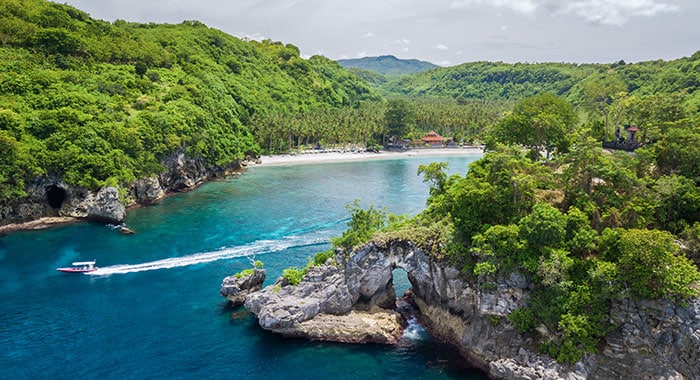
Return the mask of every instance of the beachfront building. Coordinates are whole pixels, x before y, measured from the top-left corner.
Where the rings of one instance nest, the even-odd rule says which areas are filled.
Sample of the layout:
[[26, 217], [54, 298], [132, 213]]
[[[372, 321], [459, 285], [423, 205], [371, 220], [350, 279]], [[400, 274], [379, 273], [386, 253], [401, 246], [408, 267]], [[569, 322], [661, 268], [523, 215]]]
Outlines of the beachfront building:
[[443, 137], [442, 137], [434, 131], [431, 131], [425, 135], [421, 140], [424, 144], [428, 145], [431, 147], [442, 147], [444, 142], [444, 141]]

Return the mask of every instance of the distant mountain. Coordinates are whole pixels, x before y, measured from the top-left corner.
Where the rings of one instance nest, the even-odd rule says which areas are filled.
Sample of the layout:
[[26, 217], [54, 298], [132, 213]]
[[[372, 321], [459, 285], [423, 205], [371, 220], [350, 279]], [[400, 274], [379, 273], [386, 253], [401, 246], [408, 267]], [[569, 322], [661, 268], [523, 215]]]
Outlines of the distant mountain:
[[398, 58], [392, 55], [385, 55], [377, 57], [367, 57], [355, 59], [346, 59], [337, 61], [345, 68], [356, 68], [376, 72], [386, 76], [398, 76], [408, 74], [414, 74], [440, 67], [432, 63], [415, 59], [406, 60]]

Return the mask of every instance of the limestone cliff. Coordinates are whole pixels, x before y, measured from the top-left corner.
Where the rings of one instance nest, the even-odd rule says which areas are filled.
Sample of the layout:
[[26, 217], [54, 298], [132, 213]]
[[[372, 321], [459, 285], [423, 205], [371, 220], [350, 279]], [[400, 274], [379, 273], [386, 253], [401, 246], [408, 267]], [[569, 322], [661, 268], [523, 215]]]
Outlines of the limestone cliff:
[[[327, 332], [334, 329], [324, 315], [350, 315], [350, 310], [392, 307], [395, 297], [391, 271], [397, 267], [405, 270], [412, 285], [414, 300], [422, 315], [422, 319], [434, 335], [455, 345], [471, 363], [498, 379], [700, 379], [700, 299], [680, 307], [669, 301], [653, 302], [622, 301], [613, 306], [610, 318], [618, 328], [611, 333], [597, 354], [590, 355], [572, 366], [558, 364], [550, 358], [536, 353], [536, 342], [519, 332], [505, 317], [527, 299], [530, 285], [526, 278], [517, 274], [498, 279], [495, 286], [480, 284], [478, 279], [465, 277], [455, 268], [432, 257], [408, 241], [392, 241], [387, 243], [370, 243], [349, 253], [338, 252], [335, 263], [313, 269], [297, 287], [285, 286], [269, 287], [246, 298], [245, 307], [258, 316], [261, 327], [287, 335], [313, 337], [303, 331], [302, 325], [313, 323], [319, 315]], [[334, 339], [332, 333], [326, 338]]]
[[165, 170], [159, 175], [140, 179], [130, 186], [125, 197], [120, 198], [117, 188], [105, 187], [95, 191], [90, 191], [65, 183], [60, 177], [54, 176], [39, 177], [27, 186], [27, 197], [0, 204], [0, 229], [23, 229], [21, 224], [38, 220], [42, 218], [53, 218], [59, 222], [69, 219], [86, 220], [109, 223], [122, 223], [126, 215], [126, 207], [135, 204], [149, 204], [164, 198], [167, 193], [191, 190], [208, 180], [240, 172], [248, 163], [253, 162], [252, 158], [223, 166], [209, 165], [201, 158], [192, 158], [185, 155], [184, 149], [179, 149], [163, 159], [162, 164]]
[[111, 223], [119, 223], [125, 218], [126, 212], [125, 206], [121, 203], [117, 189], [113, 187], [105, 187], [96, 192], [92, 192], [69, 185], [54, 177], [41, 177], [30, 184], [27, 197], [0, 206], [0, 226], [16, 223], [28, 222], [46, 217], [57, 217], [72, 218]]
[[247, 295], [261, 289], [266, 277], [266, 270], [264, 269], [254, 268], [251, 274], [246, 275], [230, 276], [224, 278], [220, 291], [221, 295], [230, 301], [231, 306], [235, 307], [243, 305], [244, 302]]

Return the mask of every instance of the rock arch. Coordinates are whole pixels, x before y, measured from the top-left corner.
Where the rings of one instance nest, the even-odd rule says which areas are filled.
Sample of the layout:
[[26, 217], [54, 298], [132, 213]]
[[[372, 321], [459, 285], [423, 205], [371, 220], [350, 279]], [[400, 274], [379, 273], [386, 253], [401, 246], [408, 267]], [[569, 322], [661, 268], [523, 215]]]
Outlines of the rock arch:
[[396, 303], [396, 297], [392, 273], [397, 268], [403, 269], [407, 274], [414, 293], [421, 297], [427, 294], [433, 294], [431, 263], [431, 259], [421, 250], [416, 249], [413, 245], [407, 242], [396, 242], [383, 247], [371, 244], [352, 252], [345, 261], [345, 274], [349, 290], [353, 300], [353, 304], [367, 304], [389, 309]]
[[[257, 316], [261, 327], [284, 335], [326, 340], [392, 343], [401, 337], [401, 318], [395, 310], [397, 298], [393, 281], [393, 270], [399, 268], [405, 271], [416, 299], [445, 299], [454, 292], [442, 290], [450, 279], [456, 279], [459, 275], [458, 271], [450, 267], [444, 268], [436, 264], [432, 258], [408, 241], [394, 241], [388, 244], [371, 243], [351, 252], [338, 252], [334, 263], [311, 267], [298, 286], [290, 286], [282, 279], [260, 291], [246, 296], [245, 307]], [[357, 319], [374, 320], [370, 325], [390, 321], [381, 331], [364, 334], [362, 330], [366, 325], [356, 323]], [[328, 315], [332, 315], [333, 325], [325, 322]], [[461, 303], [462, 307], [469, 308], [474, 305]], [[339, 339], [337, 332], [345, 328]], [[458, 287], [463, 285], [459, 281], [453, 284]], [[322, 327], [317, 324], [319, 320], [324, 320]], [[358, 317], [355, 312], [367, 313]], [[463, 315], [464, 309], [455, 312]]]
[[[700, 299], [689, 300], [687, 305], [678, 305], [669, 300], [653, 301], [622, 300], [613, 305], [610, 317], [619, 327], [606, 338], [602, 350], [587, 356], [574, 366], [564, 365], [537, 353], [537, 342], [532, 336], [521, 334], [508, 320], [507, 315], [524, 302], [531, 287], [526, 278], [515, 273], [490, 280], [487, 285], [478, 278], [466, 278], [454, 267], [429, 255], [409, 241], [396, 240], [388, 242], [371, 242], [351, 252], [339, 252], [334, 263], [311, 268], [300, 284], [293, 287], [281, 282], [246, 296], [245, 307], [257, 316], [261, 327], [284, 335], [344, 342], [370, 342], [393, 343], [397, 333], [389, 323], [378, 329], [382, 316], [393, 315], [385, 307], [392, 307], [396, 299], [392, 275], [392, 269], [401, 268], [407, 272], [418, 309], [433, 335], [454, 344], [471, 364], [489, 373], [491, 377], [501, 379], [531, 378], [536, 379], [637, 378], [640, 373], [650, 378], [682, 379], [697, 378], [700, 373]], [[369, 310], [368, 314], [357, 315], [358, 310]], [[358, 320], [370, 323], [353, 323]]]

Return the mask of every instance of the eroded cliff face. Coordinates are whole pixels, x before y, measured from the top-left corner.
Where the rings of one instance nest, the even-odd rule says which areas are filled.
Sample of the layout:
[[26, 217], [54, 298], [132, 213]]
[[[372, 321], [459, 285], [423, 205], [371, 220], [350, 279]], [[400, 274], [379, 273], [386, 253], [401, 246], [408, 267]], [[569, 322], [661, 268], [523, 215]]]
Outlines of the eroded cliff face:
[[[517, 274], [486, 284], [479, 283], [478, 279], [465, 277], [455, 268], [428, 255], [424, 251], [407, 241], [393, 241], [388, 243], [370, 243], [350, 253], [338, 253], [335, 264], [315, 268], [311, 280], [304, 279], [300, 285], [305, 291], [299, 292], [293, 287], [267, 288], [246, 298], [245, 306], [258, 316], [261, 327], [287, 335], [304, 336], [298, 328], [301, 322], [308, 323], [321, 314], [348, 315], [350, 310], [375, 308], [388, 309], [395, 300], [391, 271], [400, 267], [406, 271], [414, 293], [414, 300], [431, 332], [443, 340], [453, 343], [471, 363], [499, 379], [700, 379], [700, 300], [695, 300], [682, 307], [671, 302], [623, 301], [613, 306], [610, 318], [619, 328], [612, 332], [598, 354], [590, 355], [572, 366], [558, 364], [550, 358], [536, 353], [536, 342], [520, 333], [507, 319], [507, 315], [527, 299], [530, 285], [526, 278]], [[343, 307], [327, 314], [320, 306], [328, 299], [344, 299]], [[308, 294], [310, 282], [315, 290]], [[328, 278], [332, 278], [328, 287], [324, 284]], [[317, 332], [316, 339], [324, 335]]]
[[23, 223], [47, 217], [71, 218], [110, 223], [119, 223], [125, 218], [126, 212], [125, 206], [120, 202], [118, 191], [115, 187], [105, 187], [96, 192], [92, 192], [71, 186], [54, 177], [43, 177], [34, 181], [28, 188], [28, 197], [5, 204], [0, 206], [0, 226], [15, 223]]
[[251, 158], [240, 162], [235, 162], [225, 166], [209, 165], [201, 158], [190, 158], [185, 155], [184, 149], [179, 149], [164, 159], [162, 163], [165, 170], [160, 175], [139, 179], [129, 188], [125, 197], [120, 198], [117, 188], [105, 187], [96, 191], [90, 191], [67, 184], [57, 176], [39, 177], [27, 186], [27, 197], [0, 204], [0, 230], [4, 226], [22, 228], [19, 224], [36, 221], [42, 218], [55, 218], [59, 222], [69, 219], [76, 219], [110, 223], [122, 223], [126, 215], [126, 207], [132, 204], [150, 204], [164, 198], [167, 193], [192, 190], [206, 181], [240, 172], [248, 164], [255, 161]]

